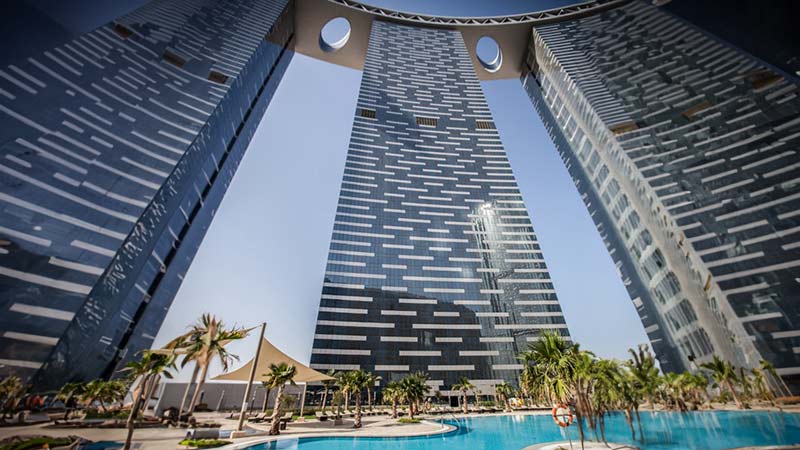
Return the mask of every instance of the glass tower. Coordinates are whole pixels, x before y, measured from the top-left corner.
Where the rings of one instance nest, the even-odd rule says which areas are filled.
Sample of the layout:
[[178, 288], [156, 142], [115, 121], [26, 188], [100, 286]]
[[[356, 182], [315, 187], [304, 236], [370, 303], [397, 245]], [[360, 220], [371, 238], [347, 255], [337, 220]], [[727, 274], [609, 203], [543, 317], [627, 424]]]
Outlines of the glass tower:
[[400, 25], [376, 20], [372, 25], [357, 106], [335, 220], [310, 363], [315, 369], [366, 370], [380, 375], [385, 382], [418, 370], [429, 373], [432, 387], [444, 392], [463, 375], [479, 386], [489, 387], [501, 381], [515, 382], [521, 366], [515, 356], [545, 330], [568, 336], [568, 331], [524, 203], [460, 32]]
[[720, 41], [655, 6], [639, 1], [591, 17], [534, 28], [523, 84], [545, 122], [618, 267], [664, 370], [692, 369], [715, 353], [741, 366], [754, 367], [762, 358], [773, 363], [784, 378], [796, 384], [800, 370], [800, 288], [800, 157], [800, 105], [797, 82], [750, 55]]
[[286, 0], [167, 1], [155, 0], [133, 13], [51, 49], [0, 69], [0, 350], [0, 377], [14, 372], [39, 391], [57, 387], [65, 381], [109, 376], [137, 351], [149, 347], [253, 133], [293, 53], [287, 50], [293, 35], [293, 13]]

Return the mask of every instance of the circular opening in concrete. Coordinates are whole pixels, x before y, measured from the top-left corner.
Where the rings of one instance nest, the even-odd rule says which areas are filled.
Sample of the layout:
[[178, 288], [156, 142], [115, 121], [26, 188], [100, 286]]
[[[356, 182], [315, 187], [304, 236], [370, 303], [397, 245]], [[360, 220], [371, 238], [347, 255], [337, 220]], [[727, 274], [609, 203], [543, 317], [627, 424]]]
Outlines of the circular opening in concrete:
[[492, 73], [498, 71], [502, 64], [502, 53], [495, 39], [488, 36], [483, 36], [478, 41], [476, 47], [476, 55], [479, 61], [486, 70]]
[[332, 52], [340, 49], [346, 45], [350, 35], [351, 27], [349, 21], [342, 17], [337, 17], [327, 22], [320, 31], [319, 44], [321, 49], [326, 52]]

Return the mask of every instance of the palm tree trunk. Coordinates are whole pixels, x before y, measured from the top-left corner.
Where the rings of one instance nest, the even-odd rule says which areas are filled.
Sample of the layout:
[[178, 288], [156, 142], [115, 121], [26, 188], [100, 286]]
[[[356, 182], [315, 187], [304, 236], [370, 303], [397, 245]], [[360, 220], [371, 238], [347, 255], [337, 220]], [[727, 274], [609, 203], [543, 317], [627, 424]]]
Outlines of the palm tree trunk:
[[414, 420], [414, 415], [413, 402], [412, 400], [409, 400], [409, 415], [410, 419]]
[[[64, 421], [69, 420], [69, 417], [73, 409], [69, 406], [72, 401], [73, 397], [72, 393], [64, 400], [65, 410]], [[2, 404], [0, 401], [0, 405]]]
[[355, 398], [355, 413], [354, 428], [361, 428], [362, 424], [361, 417], [361, 394], [362, 393], [358, 392]]
[[633, 419], [631, 414], [631, 410], [629, 408], [625, 408], [625, 418], [628, 425], [632, 434], [632, 440], [635, 441], [636, 439], [635, 429], [633, 426]]
[[269, 435], [280, 435], [280, 428], [281, 406], [282, 399], [284, 386], [280, 384], [277, 391], [275, 403], [271, 419], [271, 425]]
[[598, 423], [602, 440], [607, 447], [609, 445], [608, 444], [605, 431], [605, 425], [604, 416], [602, 413], [598, 418]]
[[129, 450], [131, 447], [133, 434], [135, 427], [135, 420], [142, 401], [142, 394], [147, 383], [149, 376], [145, 376], [141, 382], [139, 392], [134, 399], [129, 415], [126, 422], [127, 432], [126, 440], [124, 445], [123, 450]]
[[350, 394], [351, 393], [347, 392], [345, 394], [345, 402], [344, 409], [345, 411], [349, 411], [349, 406]]
[[579, 408], [575, 408], [576, 410], [576, 422], [578, 423], [578, 427], [582, 450], [584, 449], [585, 433], [583, 423], [583, 418]]
[[321, 406], [321, 410], [324, 414], [325, 411], [328, 393], [328, 390], [327, 387], [324, 391], [323, 398]]
[[397, 419], [398, 415], [397, 408], [397, 400], [398, 399], [394, 398], [392, 400], [392, 417], [393, 419]]
[[643, 429], [641, 421], [640, 412], [639, 414], [638, 404], [634, 410], [639, 430], [640, 440], [644, 441], [644, 436]]
[[188, 383], [184, 392], [179, 408], [178, 420], [180, 421], [180, 417], [182, 416], [188, 396], [192, 386], [196, 381], [199, 370], [199, 366], [195, 362], [191, 378]]
[[368, 386], [367, 391], [367, 393], [368, 407], [371, 412], [372, 410], [372, 393], [370, 388]]
[[727, 388], [731, 393], [733, 397], [738, 409], [743, 409], [743, 405], [731, 381], [727, 380], [725, 384]]
[[464, 414], [468, 414], [468, 400], [467, 393], [466, 391], [462, 391], [463, 401], [463, 406], [462, 404], [463, 412]]
[[202, 364], [200, 376], [189, 406], [186, 412], [190, 415], [192, 414], [196, 406], [206, 378], [209, 365], [209, 361]]

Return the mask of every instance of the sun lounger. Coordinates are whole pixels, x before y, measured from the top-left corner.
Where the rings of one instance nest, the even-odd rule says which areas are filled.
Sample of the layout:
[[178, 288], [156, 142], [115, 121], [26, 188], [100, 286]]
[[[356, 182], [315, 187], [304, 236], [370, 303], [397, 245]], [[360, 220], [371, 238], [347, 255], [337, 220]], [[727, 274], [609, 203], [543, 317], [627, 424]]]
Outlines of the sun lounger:
[[280, 423], [279, 427], [280, 427], [281, 430], [285, 430], [287, 426], [288, 422], [292, 421], [293, 413], [291, 412], [287, 412], [279, 419]]
[[248, 419], [250, 422], [255, 423], [259, 423], [265, 421], [268, 417], [267, 418], [267, 414], [268, 413], [262, 412]]

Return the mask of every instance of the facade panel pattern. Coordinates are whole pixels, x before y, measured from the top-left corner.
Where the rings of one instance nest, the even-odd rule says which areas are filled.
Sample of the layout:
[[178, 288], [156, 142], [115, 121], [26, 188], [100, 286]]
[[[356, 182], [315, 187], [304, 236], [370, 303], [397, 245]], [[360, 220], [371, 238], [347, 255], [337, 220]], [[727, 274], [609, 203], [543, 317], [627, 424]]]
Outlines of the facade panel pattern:
[[568, 336], [568, 331], [531, 222], [460, 32], [412, 27], [377, 21], [373, 22], [328, 259], [311, 360], [312, 368], [341, 370], [362, 369], [378, 373], [386, 382], [417, 370], [431, 374], [431, 385], [445, 393], [460, 375], [486, 387], [504, 380], [515, 383], [521, 366], [515, 356], [546, 329]]
[[664, 369], [690, 369], [715, 353], [743, 366], [756, 366], [761, 358], [773, 362], [781, 374], [794, 381], [800, 372], [800, 285], [800, 157], [800, 102], [796, 80], [788, 80], [750, 55], [730, 47], [656, 7], [642, 2], [635, 3], [588, 18], [534, 28], [528, 60], [530, 73], [521, 80], [546, 123], [621, 272]]
[[292, 18], [286, 0], [171, 1], [157, 0], [116, 21], [0, 71], [0, 292], [0, 374], [17, 373], [44, 388], [64, 380], [107, 376], [136, 351], [149, 347], [262, 113], [292, 53], [285, 51], [291, 35]]

